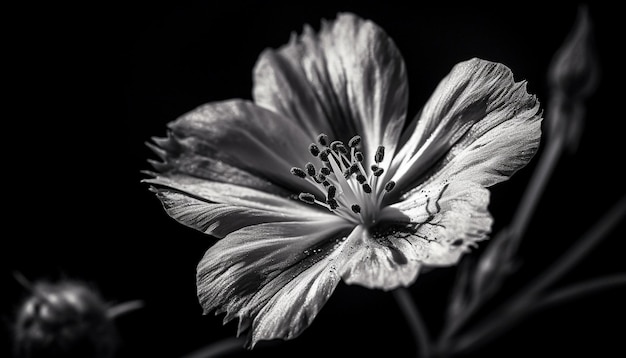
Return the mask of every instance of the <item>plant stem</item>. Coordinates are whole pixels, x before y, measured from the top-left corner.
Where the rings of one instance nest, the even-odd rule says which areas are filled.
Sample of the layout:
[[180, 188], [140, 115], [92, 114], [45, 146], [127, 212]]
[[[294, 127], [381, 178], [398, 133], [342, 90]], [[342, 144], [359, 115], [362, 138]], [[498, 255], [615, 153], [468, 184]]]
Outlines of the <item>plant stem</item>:
[[456, 351], [466, 350], [470, 348], [475, 348], [480, 345], [504, 332], [504, 328], [509, 327], [538, 306], [550, 304], [556, 301], [575, 297], [587, 290], [601, 288], [610, 284], [623, 283], [624, 275], [611, 278], [609, 281], [595, 282], [577, 285], [564, 291], [559, 291], [543, 299], [537, 300], [537, 296], [547, 287], [553, 283], [575, 264], [620, 222], [626, 214], [626, 196], [624, 196], [610, 209], [608, 213], [579, 239], [577, 243], [551, 267], [534, 282], [492, 316], [493, 318], [484, 323], [459, 340], [452, 349]]
[[425, 358], [431, 357], [431, 345], [429, 336], [426, 327], [420, 314], [408, 290], [403, 286], [392, 291], [393, 295], [396, 300], [406, 319], [414, 336], [418, 354], [418, 357]]
[[183, 358], [209, 358], [218, 357], [221, 355], [232, 353], [232, 352], [243, 349], [243, 338], [228, 338], [212, 344], [210, 344], [193, 352], [182, 357]]

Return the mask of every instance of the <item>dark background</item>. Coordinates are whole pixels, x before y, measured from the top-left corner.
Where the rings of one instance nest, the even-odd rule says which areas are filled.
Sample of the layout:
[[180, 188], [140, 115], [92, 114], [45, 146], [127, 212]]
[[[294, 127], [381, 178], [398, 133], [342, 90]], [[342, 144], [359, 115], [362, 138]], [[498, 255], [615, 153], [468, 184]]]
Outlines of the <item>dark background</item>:
[[[410, 90], [409, 115], [414, 115], [455, 63], [475, 56], [509, 65], [518, 80], [527, 79], [529, 92], [537, 94], [544, 107], [548, 100], [546, 73], [550, 60], [575, 20], [577, 5], [520, 4], [516, 9], [491, 5], [429, 6], [384, 2], [283, 3], [238, 1], [226, 4], [147, 5], [31, 6], [5, 11], [4, 55], [3, 156], [3, 242], [0, 277], [2, 289], [2, 356], [9, 355], [9, 329], [16, 308], [27, 293], [11, 275], [17, 270], [33, 281], [71, 277], [95, 284], [108, 302], [143, 299], [145, 308], [117, 319], [122, 341], [121, 357], [179, 357], [212, 342], [234, 336], [237, 327], [232, 323], [222, 327], [221, 317], [203, 316], [195, 294], [195, 267], [212, 240], [171, 220], [140, 180], [151, 154], [144, 144], [152, 136], [164, 136], [166, 123], [205, 102], [234, 98], [251, 98], [251, 70], [262, 49], [281, 46], [307, 22], [318, 30], [321, 18], [333, 19], [338, 11], [352, 11], [379, 24], [395, 41], [407, 64]], [[616, 7], [589, 5], [602, 72], [601, 85], [589, 100], [583, 137], [575, 155], [563, 156], [548, 186], [521, 247], [523, 265], [519, 274], [508, 283], [509, 289], [521, 286], [554, 261], [624, 194], [623, 57], [618, 54], [623, 46], [624, 21]], [[382, 354], [407, 358], [414, 353], [409, 331], [391, 294], [341, 284], [311, 326], [298, 339], [277, 345], [264, 345], [241, 356], [343, 355]], [[575, 353], [604, 357], [624, 354], [623, 335], [625, 288], [603, 292], [539, 313], [471, 356], [549, 355]], [[623, 222], [560, 282], [565, 284], [625, 271]], [[444, 268], [422, 275], [410, 289], [434, 335], [438, 331], [456, 268]], [[495, 232], [509, 222], [537, 160], [508, 181], [491, 189]]]

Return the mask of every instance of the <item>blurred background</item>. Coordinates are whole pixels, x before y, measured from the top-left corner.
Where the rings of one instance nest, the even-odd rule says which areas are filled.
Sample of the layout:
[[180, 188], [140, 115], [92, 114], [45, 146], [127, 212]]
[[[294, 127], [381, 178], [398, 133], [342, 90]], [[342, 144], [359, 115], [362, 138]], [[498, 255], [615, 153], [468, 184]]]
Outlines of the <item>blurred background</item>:
[[[281, 46], [307, 23], [318, 29], [322, 18], [333, 19], [339, 11], [350, 11], [378, 23], [393, 39], [406, 61], [410, 92], [409, 117], [414, 115], [454, 64], [475, 56], [509, 65], [518, 80], [527, 80], [529, 92], [536, 94], [544, 107], [549, 99], [546, 76], [550, 60], [574, 24], [578, 4], [548, 5], [544, 2], [504, 8], [490, 4], [444, 6], [382, 1], [286, 2], [270, 1], [236, 1], [159, 5], [32, 5], [5, 11], [4, 53], [3, 178], [3, 227], [0, 274], [2, 334], [0, 356], [10, 356], [10, 333], [15, 311], [28, 292], [12, 277], [16, 270], [32, 281], [72, 278], [95, 284], [108, 303], [142, 300], [146, 307], [116, 319], [122, 343], [119, 357], [180, 357], [208, 344], [236, 335], [236, 324], [221, 325], [221, 316], [204, 316], [196, 298], [195, 267], [213, 240], [171, 220], [141, 180], [152, 152], [143, 144], [153, 136], [164, 136], [167, 122], [206, 102], [235, 98], [251, 98], [253, 65], [264, 48]], [[624, 20], [616, 7], [589, 4], [602, 73], [599, 87], [588, 101], [584, 131], [576, 154], [564, 155], [548, 185], [520, 249], [520, 270], [505, 286], [512, 291], [536, 277], [604, 214], [624, 193], [623, 58]], [[347, 355], [380, 354], [406, 358], [415, 354], [407, 324], [390, 293], [341, 284], [311, 326], [297, 340], [260, 346], [252, 352], [237, 352], [242, 357], [291, 357], [301, 354]], [[605, 291], [531, 316], [497, 340], [466, 356], [477, 357], [579, 353], [603, 357], [623, 355], [626, 288]], [[559, 283], [566, 284], [625, 271], [626, 225], [622, 222]], [[424, 273], [410, 289], [433, 336], [439, 331], [456, 270], [455, 266]], [[535, 160], [508, 181], [493, 187], [490, 209], [495, 219], [494, 232], [509, 223], [534, 167]], [[484, 242], [473, 255], [478, 255], [489, 242]]]

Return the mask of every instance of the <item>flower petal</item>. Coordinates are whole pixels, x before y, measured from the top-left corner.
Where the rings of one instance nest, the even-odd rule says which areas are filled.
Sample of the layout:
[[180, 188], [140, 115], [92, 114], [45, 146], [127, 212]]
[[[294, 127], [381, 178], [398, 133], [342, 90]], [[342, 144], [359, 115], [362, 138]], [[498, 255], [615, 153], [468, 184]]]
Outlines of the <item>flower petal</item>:
[[310, 323], [334, 290], [339, 278], [334, 267], [336, 258], [341, 258], [339, 247], [346, 243], [345, 236], [352, 227], [344, 221], [336, 217], [332, 220], [308, 221], [260, 224], [243, 228], [228, 235], [208, 250], [198, 266], [197, 273], [198, 296], [206, 313], [216, 309], [216, 314], [225, 312], [224, 323], [239, 317], [239, 333], [249, 328], [248, 345], [254, 345], [258, 340], [279, 338], [290, 339], [300, 334]]
[[167, 213], [176, 220], [185, 225], [219, 238], [244, 227], [262, 223], [317, 220], [334, 220], [335, 216], [329, 212], [326, 213], [310, 205], [253, 189], [224, 183], [210, 182], [200, 179], [182, 175], [173, 175], [168, 177], [161, 176], [143, 181], [153, 185], [152, 189], [161, 201]]
[[[307, 182], [293, 176], [289, 170], [294, 166], [303, 165], [312, 158], [308, 150], [308, 144], [315, 139], [308, 136], [291, 120], [244, 100], [231, 100], [206, 104], [182, 116], [168, 125], [171, 132], [168, 138], [157, 141], [159, 153], [165, 163], [156, 169], [168, 173], [182, 173], [213, 180], [222, 181], [274, 192], [281, 192], [276, 186], [290, 189], [292, 191], [301, 191], [311, 188]], [[232, 177], [224, 174], [221, 169], [227, 169]]]
[[357, 240], [350, 243], [361, 247], [353, 251], [342, 273], [342, 279], [348, 284], [358, 284], [370, 288], [376, 288], [386, 290], [394, 289], [400, 286], [410, 286], [417, 277], [420, 266], [420, 256], [408, 241], [382, 234], [378, 231], [374, 237], [367, 230]]
[[378, 145], [385, 145], [387, 152], [392, 158], [405, 118], [408, 95], [408, 86], [403, 59], [393, 42], [382, 29], [373, 23], [348, 13], [342, 13], [331, 23], [323, 22], [319, 33], [315, 34], [311, 28], [307, 26], [300, 37], [293, 36], [288, 44], [277, 50], [267, 50], [260, 56], [254, 71], [254, 98], [256, 103], [295, 119], [312, 136], [324, 131], [336, 139], [347, 141], [354, 134], [362, 135], [366, 160], [371, 161]]
[[434, 173], [448, 167], [446, 175], [462, 175], [457, 180], [470, 180], [488, 186], [506, 179], [523, 166], [532, 158], [539, 144], [541, 115], [536, 97], [527, 93], [526, 82], [514, 82], [513, 75], [509, 68], [501, 64], [477, 59], [473, 59], [456, 65], [451, 72], [440, 84], [423, 109], [413, 133], [394, 159], [391, 170], [399, 191], [415, 186]]
[[432, 183], [413, 193], [404, 200], [385, 208], [381, 215], [381, 219], [389, 223], [387, 231], [387, 238], [391, 243], [400, 240], [404, 240], [412, 245], [419, 261], [425, 265], [438, 266], [444, 266], [456, 264], [462, 254], [466, 252], [479, 241], [486, 239], [491, 230], [492, 218], [487, 209], [489, 201], [489, 191], [480, 185], [471, 181], [455, 181], [450, 183], [444, 182]]

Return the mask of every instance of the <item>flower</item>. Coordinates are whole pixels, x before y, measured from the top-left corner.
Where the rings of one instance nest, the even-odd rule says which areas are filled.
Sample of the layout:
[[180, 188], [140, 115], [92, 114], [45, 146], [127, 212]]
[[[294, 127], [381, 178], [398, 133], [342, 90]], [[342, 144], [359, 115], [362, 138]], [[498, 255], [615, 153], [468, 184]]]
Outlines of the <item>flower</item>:
[[340, 281], [386, 290], [413, 284], [421, 267], [454, 265], [463, 253], [488, 236], [493, 220], [487, 209], [490, 194], [486, 187], [507, 179], [531, 159], [539, 145], [541, 120], [538, 100], [527, 92], [525, 82], [515, 82], [509, 67], [476, 58], [457, 64], [438, 86], [419, 114], [411, 121], [405, 122], [409, 94], [404, 61], [393, 41], [375, 23], [344, 12], [331, 22], [323, 22], [319, 33], [306, 25], [301, 35], [293, 35], [287, 46], [263, 51], [254, 69], [253, 101], [237, 99], [206, 104], [169, 123], [167, 138], [155, 138], [150, 146], [162, 161], [151, 161], [156, 171], [147, 180], [169, 215], [180, 222], [217, 238], [197, 266], [197, 294], [205, 312], [225, 313], [224, 324], [238, 317], [238, 335], [247, 330], [249, 348], [262, 340], [295, 338], [310, 324]]

